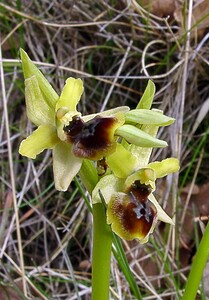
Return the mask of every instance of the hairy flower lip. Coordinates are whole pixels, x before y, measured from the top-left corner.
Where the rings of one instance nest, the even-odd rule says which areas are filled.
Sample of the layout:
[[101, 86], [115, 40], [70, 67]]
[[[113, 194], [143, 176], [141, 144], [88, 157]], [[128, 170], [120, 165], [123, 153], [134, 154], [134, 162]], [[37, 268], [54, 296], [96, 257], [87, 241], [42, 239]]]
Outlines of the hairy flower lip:
[[73, 117], [71, 123], [70, 121], [69, 125], [65, 125], [63, 129], [69, 141], [69, 142], [73, 143], [76, 139], [77, 136], [80, 136], [82, 131], [84, 127], [85, 122], [83, 121], [81, 117], [76, 115], [76, 116]]
[[85, 122], [78, 116], [74, 117], [68, 126], [64, 126], [64, 130], [66, 134], [68, 142], [73, 145], [73, 151], [74, 155], [78, 157], [91, 159], [98, 160], [105, 156], [106, 156], [115, 151], [116, 146], [116, 142], [114, 137], [115, 129], [120, 125], [120, 121], [115, 117], [104, 117], [97, 115], [92, 119], [86, 122]]
[[147, 198], [151, 192], [151, 187], [147, 185], [143, 184], [138, 180], [133, 182], [129, 189], [128, 193], [119, 193], [113, 194], [108, 205], [107, 210], [107, 221], [111, 226], [112, 230], [121, 237], [127, 240], [140, 239], [138, 240], [142, 241], [147, 238], [151, 232], [156, 222], [157, 216], [157, 209], [153, 203]]

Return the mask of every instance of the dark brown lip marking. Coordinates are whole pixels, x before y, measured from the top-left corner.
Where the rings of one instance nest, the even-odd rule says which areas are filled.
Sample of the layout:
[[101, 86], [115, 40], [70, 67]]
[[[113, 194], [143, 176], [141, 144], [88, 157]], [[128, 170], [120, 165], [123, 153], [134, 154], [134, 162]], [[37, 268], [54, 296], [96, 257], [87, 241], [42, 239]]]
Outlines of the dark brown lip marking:
[[121, 197], [117, 195], [111, 205], [112, 214], [116, 217], [121, 225], [122, 230], [126, 232], [131, 240], [131, 236], [140, 236], [141, 238], [145, 238], [149, 232], [157, 215], [157, 211], [155, 207], [152, 203], [148, 198], [148, 197], [152, 190], [150, 185], [141, 184], [140, 180], [136, 180], [131, 186], [128, 192], [125, 196]]
[[97, 116], [90, 120], [85, 123], [79, 116], [75, 116], [72, 121], [69, 125], [64, 127], [63, 129], [67, 136], [68, 141], [73, 144], [73, 151], [74, 155], [82, 158], [97, 159], [95, 160], [102, 158], [109, 149], [115, 145], [114, 137], [114, 133], [112, 129], [118, 121], [115, 117], [103, 117]]
[[133, 195], [137, 200], [141, 202], [146, 201], [148, 197], [152, 190], [151, 186], [149, 185], [143, 184], [139, 181], [141, 180], [138, 180], [134, 181], [129, 190], [129, 192], [133, 194]]

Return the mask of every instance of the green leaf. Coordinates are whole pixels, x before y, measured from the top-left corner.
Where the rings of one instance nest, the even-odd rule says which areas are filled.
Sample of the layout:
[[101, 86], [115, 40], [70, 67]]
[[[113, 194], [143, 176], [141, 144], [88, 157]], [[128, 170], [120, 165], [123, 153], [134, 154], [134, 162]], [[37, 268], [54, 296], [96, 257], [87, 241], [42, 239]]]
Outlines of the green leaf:
[[41, 72], [31, 60], [27, 54], [23, 49], [20, 49], [20, 53], [22, 64], [22, 65], [24, 76], [25, 79], [29, 78], [35, 75], [37, 79], [41, 92], [42, 92], [45, 99], [45, 100], [51, 108], [55, 108], [56, 103], [59, 97], [58, 95], [48, 81]]
[[124, 250], [120, 240], [118, 236], [114, 233], [113, 232], [114, 243], [113, 252], [116, 259], [130, 287], [133, 293], [135, 298], [133, 299], [142, 300], [142, 298], [139, 287], [133, 272], [131, 269]]
[[132, 110], [126, 113], [125, 116], [126, 123], [129, 122], [140, 124], [145, 124], [163, 126], [167, 126], [173, 123], [176, 120], [173, 118], [171, 118], [163, 114], [162, 113], [162, 112], [157, 110], [139, 109], [134, 109], [136, 110]]
[[[193, 300], [198, 299], [197, 293], [199, 288], [205, 267], [209, 257], [209, 222], [208, 222], [198, 248], [194, 256], [192, 263], [191, 269], [188, 277], [187, 278], [186, 284], [185, 291], [181, 300]], [[202, 299], [205, 299], [204, 295], [202, 295]]]
[[147, 133], [139, 129], [134, 126], [130, 125], [123, 125], [117, 129], [115, 134], [120, 136], [126, 139], [128, 142], [137, 146], [144, 147], [166, 147], [167, 145], [167, 143], [166, 142], [153, 137]]
[[149, 80], [145, 90], [136, 108], [139, 109], [148, 109], [148, 111], [151, 107], [153, 100], [155, 92], [155, 84], [150, 80]]

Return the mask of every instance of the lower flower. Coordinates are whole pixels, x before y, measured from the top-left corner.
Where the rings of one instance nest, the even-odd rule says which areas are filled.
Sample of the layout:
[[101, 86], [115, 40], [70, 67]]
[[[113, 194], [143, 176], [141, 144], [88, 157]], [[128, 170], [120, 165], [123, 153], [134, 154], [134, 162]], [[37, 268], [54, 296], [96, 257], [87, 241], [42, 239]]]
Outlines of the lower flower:
[[141, 183], [138, 179], [132, 184], [128, 193], [117, 193], [112, 196], [108, 205], [107, 212], [107, 222], [111, 224], [112, 230], [118, 234], [122, 238], [127, 240], [138, 239], [142, 242], [147, 240], [148, 235], [152, 232], [156, 224], [157, 220], [157, 209], [153, 204], [148, 198], [148, 196], [151, 192], [151, 187]]
[[[112, 174], [106, 175], [100, 179], [92, 193], [93, 203], [101, 202], [101, 194], [105, 201], [107, 206], [107, 223], [110, 224], [112, 229], [117, 235], [126, 240], [131, 240], [136, 239], [143, 243], [147, 242], [156, 225], [158, 220], [174, 225], [172, 220], [161, 207], [153, 194], [155, 190], [155, 180], [165, 174], [178, 170], [179, 167], [176, 159], [169, 159], [171, 160], [166, 160], [156, 163], [150, 167], [140, 169], [132, 173], [125, 178], [120, 178]], [[157, 173], [156, 164], [160, 170], [159, 174]], [[176, 165], [172, 167], [172, 163]], [[171, 166], [170, 170], [166, 170]]]

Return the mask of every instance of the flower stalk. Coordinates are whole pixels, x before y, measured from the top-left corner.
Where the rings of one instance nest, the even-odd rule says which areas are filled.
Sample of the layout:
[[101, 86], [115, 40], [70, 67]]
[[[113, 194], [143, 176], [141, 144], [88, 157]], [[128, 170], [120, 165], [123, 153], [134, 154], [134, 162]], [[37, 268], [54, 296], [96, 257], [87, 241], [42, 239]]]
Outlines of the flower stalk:
[[[109, 225], [107, 225], [106, 218], [106, 209], [103, 203], [92, 204], [93, 224], [93, 239], [92, 262], [92, 300], [108, 300], [109, 298], [110, 267], [111, 253], [113, 236]], [[96, 170], [91, 161], [87, 160], [84, 160], [80, 171], [79, 176], [88, 192], [91, 194], [96, 185], [98, 181], [98, 176]]]
[[92, 300], [108, 300], [109, 298], [110, 269], [111, 254], [113, 235], [110, 227], [106, 221], [106, 213], [104, 205], [101, 203], [93, 204], [93, 242], [92, 265]]

